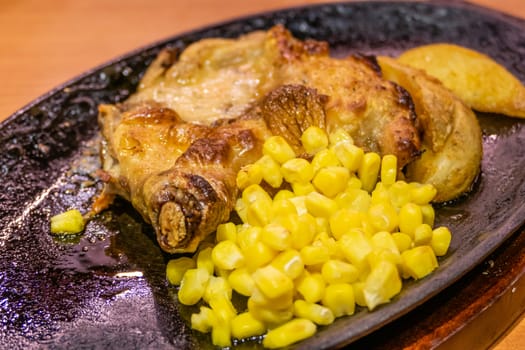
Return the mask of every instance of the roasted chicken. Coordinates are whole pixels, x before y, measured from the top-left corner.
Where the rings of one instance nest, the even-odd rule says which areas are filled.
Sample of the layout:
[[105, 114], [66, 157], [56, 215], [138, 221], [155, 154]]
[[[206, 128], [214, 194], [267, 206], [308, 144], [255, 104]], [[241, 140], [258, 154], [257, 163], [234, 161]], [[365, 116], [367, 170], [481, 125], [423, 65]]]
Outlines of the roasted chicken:
[[410, 94], [399, 85], [382, 78], [380, 68], [375, 59], [355, 55], [339, 59], [330, 57], [327, 43], [296, 39], [280, 25], [269, 30], [251, 33], [236, 39], [206, 39], [195, 43], [179, 54], [171, 49], [163, 51], [145, 74], [136, 93], [120, 105], [100, 105], [99, 122], [103, 136], [102, 149], [103, 171], [107, 186], [98, 203], [108, 203], [111, 196], [118, 195], [130, 201], [146, 221], [153, 225], [160, 247], [169, 253], [192, 252], [207, 235], [215, 230], [218, 224], [228, 220], [238, 194], [235, 182], [236, 173], [242, 166], [254, 162], [262, 153], [262, 144], [269, 135], [281, 135], [301, 154], [300, 134], [312, 124], [331, 131], [341, 127], [347, 130], [356, 144], [368, 150], [397, 156], [400, 170], [417, 160], [421, 152], [421, 129]]

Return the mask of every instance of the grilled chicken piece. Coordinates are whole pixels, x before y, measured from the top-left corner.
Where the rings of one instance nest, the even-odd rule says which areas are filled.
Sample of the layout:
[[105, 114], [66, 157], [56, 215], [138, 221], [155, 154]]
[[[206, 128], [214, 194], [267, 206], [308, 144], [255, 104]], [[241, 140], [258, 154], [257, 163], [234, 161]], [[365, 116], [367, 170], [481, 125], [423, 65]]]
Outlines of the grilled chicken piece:
[[298, 41], [280, 25], [265, 32], [255, 32], [237, 39], [206, 39], [191, 45], [178, 56], [170, 51], [162, 52], [146, 73], [137, 92], [122, 105], [104, 105], [100, 107], [99, 121], [103, 136], [103, 165], [108, 184], [103, 196], [119, 195], [129, 200], [147, 222], [154, 226], [161, 249], [171, 253], [193, 252], [201, 240], [214, 230], [218, 224], [227, 220], [237, 197], [235, 177], [238, 170], [261, 156], [262, 142], [272, 134], [283, 135], [300, 154], [299, 136], [310, 125], [320, 126], [330, 131], [340, 127], [346, 129], [357, 144], [370, 151], [397, 155], [400, 168], [414, 160], [420, 153], [419, 131], [413, 105], [407, 92], [395, 84], [382, 79], [375, 61], [361, 57], [330, 58], [326, 43], [311, 41]]
[[282, 26], [276, 26], [265, 32], [259, 30], [236, 39], [205, 39], [190, 45], [176, 60], [176, 55], [171, 51], [162, 52], [145, 74], [137, 92], [129, 98], [129, 102], [144, 102], [153, 101], [174, 110], [184, 121], [206, 125], [212, 124], [219, 119], [239, 117], [274, 89], [283, 85], [303, 85], [314, 89], [321, 95], [327, 96], [325, 111], [327, 118], [326, 127], [329, 132], [340, 127], [345, 128], [352, 136], [357, 144], [370, 150], [397, 156], [401, 167], [418, 155], [420, 143], [417, 127], [417, 120], [410, 96], [401, 87], [381, 78], [380, 69], [375, 60], [359, 56], [351, 56], [341, 59], [330, 58], [327, 43], [311, 40], [301, 41], [295, 38]]
[[[235, 182], [237, 173], [242, 166], [255, 162], [262, 154], [262, 145], [265, 139], [272, 135], [282, 135], [297, 145], [302, 131], [313, 125], [321, 127], [325, 124], [322, 104], [324, 99], [313, 90], [300, 86], [284, 86], [273, 91], [256, 106], [239, 118], [218, 120], [213, 125], [205, 126], [193, 123], [182, 122], [173, 110], [155, 105], [149, 106], [143, 104], [118, 106], [101, 105], [99, 117], [104, 137], [102, 152], [103, 164], [108, 181], [102, 198], [116, 194], [128, 199], [147, 222], [151, 223], [155, 229], [159, 244], [163, 250], [172, 253], [194, 251], [200, 242], [220, 224], [228, 219], [238, 193]], [[270, 130], [267, 122], [280, 117], [291, 119], [282, 113], [290, 113], [288, 104], [279, 109], [283, 112], [268, 113], [268, 109], [277, 108], [278, 104], [291, 99], [295, 101], [292, 112], [302, 117], [314, 110], [320, 113], [302, 120], [297, 133], [292, 134], [285, 130]]]

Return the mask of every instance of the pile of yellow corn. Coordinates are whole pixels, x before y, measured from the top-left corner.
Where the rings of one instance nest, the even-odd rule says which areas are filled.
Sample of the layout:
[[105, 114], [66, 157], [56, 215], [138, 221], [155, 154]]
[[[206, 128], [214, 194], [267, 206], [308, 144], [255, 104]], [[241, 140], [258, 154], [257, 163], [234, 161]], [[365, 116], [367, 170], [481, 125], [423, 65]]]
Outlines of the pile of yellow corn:
[[[194, 305], [203, 301], [200, 312], [192, 315], [191, 326], [198, 331], [211, 333], [213, 345], [229, 347], [233, 338], [239, 339], [263, 335], [263, 346], [270, 348], [283, 347], [313, 335], [318, 325], [329, 325], [338, 317], [353, 314], [356, 304], [371, 309], [388, 301], [401, 291], [403, 277], [419, 279], [431, 273], [438, 265], [436, 257], [446, 254], [451, 240], [451, 233], [445, 226], [433, 229], [434, 211], [430, 203], [436, 192], [433, 186], [397, 181], [397, 159], [391, 155], [380, 156], [357, 147], [346, 132], [339, 130], [329, 135], [319, 128], [309, 127], [302, 136], [303, 147], [313, 157], [311, 161], [298, 157], [282, 137], [274, 135], [264, 143], [262, 159], [240, 170], [236, 182], [242, 192], [235, 209], [244, 224], [224, 223], [217, 228], [215, 245], [202, 245], [193, 258], [185, 257], [172, 260], [167, 265], [167, 278], [171, 284], [180, 285], [178, 297], [181, 304]], [[233, 291], [247, 297], [245, 310], [236, 310], [231, 301]], [[263, 181], [275, 188], [281, 188], [285, 181], [291, 190], [282, 189], [272, 198], [260, 185]]]

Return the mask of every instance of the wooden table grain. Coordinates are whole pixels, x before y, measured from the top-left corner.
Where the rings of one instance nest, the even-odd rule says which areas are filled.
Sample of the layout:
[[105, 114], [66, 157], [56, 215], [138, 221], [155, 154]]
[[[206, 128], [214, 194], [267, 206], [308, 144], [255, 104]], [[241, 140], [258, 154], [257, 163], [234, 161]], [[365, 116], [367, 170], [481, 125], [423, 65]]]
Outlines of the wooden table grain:
[[[83, 1], [65, 0], [0, 0], [0, 121], [4, 120], [15, 111], [39, 96], [80, 73], [136, 48], [201, 26], [263, 11], [314, 3], [333, 2], [320, 0], [268, 0], [260, 1], [238, 0], [87, 0]], [[500, 339], [492, 348], [496, 350], [525, 349], [525, 320], [522, 316]], [[525, 0], [472, 0], [472, 2], [518, 17], [525, 18]]]

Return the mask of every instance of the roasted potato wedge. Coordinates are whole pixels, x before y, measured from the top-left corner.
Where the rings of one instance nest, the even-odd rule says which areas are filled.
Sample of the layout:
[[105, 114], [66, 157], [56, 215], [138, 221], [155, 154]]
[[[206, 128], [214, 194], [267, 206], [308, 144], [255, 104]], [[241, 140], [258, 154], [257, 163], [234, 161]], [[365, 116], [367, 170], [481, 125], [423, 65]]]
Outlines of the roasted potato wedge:
[[398, 61], [409, 66], [425, 70], [430, 75], [438, 79], [473, 109], [478, 111], [496, 113], [525, 118], [525, 86], [504, 67], [486, 55], [467, 48], [452, 44], [439, 43], [420, 46], [406, 51], [398, 57]]
[[420, 158], [407, 165], [406, 173], [407, 180], [433, 184], [438, 191], [434, 202], [445, 202], [456, 198], [470, 189], [479, 172], [482, 154], [481, 132], [475, 113], [438, 80], [430, 76], [423, 71], [406, 65], [392, 58], [380, 56], [378, 60], [384, 77], [396, 83], [406, 89], [413, 98], [417, 114], [421, 123], [423, 152]]

